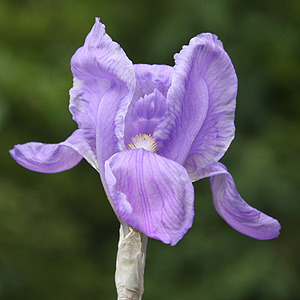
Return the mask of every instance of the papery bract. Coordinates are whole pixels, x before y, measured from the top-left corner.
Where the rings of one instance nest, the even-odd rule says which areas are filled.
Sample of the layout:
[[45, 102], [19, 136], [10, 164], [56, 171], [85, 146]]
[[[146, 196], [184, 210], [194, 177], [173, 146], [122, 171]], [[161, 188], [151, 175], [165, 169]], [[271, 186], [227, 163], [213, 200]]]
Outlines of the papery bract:
[[23, 145], [16, 145], [10, 152], [13, 158], [21, 165], [33, 171], [48, 173], [60, 172], [72, 168], [84, 157], [99, 173], [109, 199], [119, 219], [150, 237], [175, 245], [184, 235], [192, 225], [194, 214], [194, 190], [191, 182], [209, 176], [216, 210], [227, 223], [240, 232], [257, 239], [269, 239], [279, 236], [280, 225], [278, 221], [249, 206], [241, 197], [237, 191], [232, 177], [228, 172], [225, 166], [218, 162], [225, 153], [234, 137], [234, 118], [237, 88], [237, 77], [231, 61], [222, 44], [215, 35], [207, 33], [196, 36], [175, 57], [175, 66], [137, 64], [133, 65], [119, 45], [106, 34], [104, 25], [97, 19], [84, 44], [72, 57], [71, 67], [74, 78], [74, 85], [70, 92], [70, 111], [79, 128], [64, 142], [57, 144], [28, 143]]

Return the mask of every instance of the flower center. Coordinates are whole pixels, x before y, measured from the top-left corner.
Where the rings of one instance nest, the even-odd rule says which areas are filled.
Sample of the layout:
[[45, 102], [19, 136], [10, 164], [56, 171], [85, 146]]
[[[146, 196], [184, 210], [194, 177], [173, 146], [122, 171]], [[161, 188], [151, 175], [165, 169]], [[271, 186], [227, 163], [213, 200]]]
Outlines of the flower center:
[[157, 145], [154, 138], [150, 135], [144, 134], [139, 134], [137, 135], [131, 139], [131, 143], [128, 145], [129, 149], [136, 149], [143, 148], [148, 151], [150, 151], [156, 153], [156, 145]]

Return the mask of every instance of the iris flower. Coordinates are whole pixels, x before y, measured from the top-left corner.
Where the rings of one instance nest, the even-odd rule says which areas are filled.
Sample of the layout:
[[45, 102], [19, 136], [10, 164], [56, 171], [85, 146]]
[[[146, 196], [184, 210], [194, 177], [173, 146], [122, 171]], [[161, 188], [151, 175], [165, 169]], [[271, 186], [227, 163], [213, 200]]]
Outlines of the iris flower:
[[149, 237], [160, 240], [167, 244], [175, 245], [185, 234], [192, 225], [194, 214], [194, 191], [192, 182], [208, 177], [210, 181], [214, 206], [219, 215], [233, 228], [244, 234], [257, 239], [270, 239], [279, 236], [280, 225], [278, 221], [250, 206], [240, 196], [236, 188], [232, 177], [220, 160], [227, 150], [234, 137], [235, 129], [234, 123], [237, 89], [237, 77], [232, 63], [221, 42], [215, 35], [208, 33], [197, 35], [175, 56], [175, 66], [138, 64], [132, 64], [121, 47], [106, 34], [105, 27], [97, 17], [95, 23], [83, 46], [77, 50], [71, 60], [71, 67], [74, 79], [73, 87], [70, 91], [70, 113], [79, 126], [65, 141], [57, 144], [45, 144], [34, 142], [15, 146], [10, 152], [13, 158], [22, 166], [33, 171], [48, 173], [60, 172], [74, 167], [84, 158], [98, 171], [110, 202], [120, 221], [125, 223]]
[[37, 172], [48, 173], [60, 172], [75, 167], [83, 158], [99, 172], [103, 185], [111, 205], [121, 223], [119, 249], [117, 258], [116, 282], [119, 299], [140, 299], [143, 292], [143, 273], [145, 262], [146, 243], [148, 237], [160, 240], [164, 243], [174, 245], [182, 238], [192, 225], [194, 216], [194, 191], [192, 182], [208, 177], [210, 181], [214, 205], [218, 213], [231, 227], [244, 234], [257, 239], [270, 239], [279, 236], [280, 225], [277, 221], [247, 204], [239, 195], [232, 177], [220, 160], [227, 150], [234, 137], [235, 129], [234, 123], [237, 89], [237, 77], [232, 63], [221, 42], [215, 35], [208, 33], [197, 35], [175, 56], [175, 66], [138, 64], [132, 64], [121, 47], [106, 34], [104, 26], [97, 17], [95, 24], [86, 38], [84, 45], [76, 51], [71, 60], [71, 67], [74, 78], [73, 87], [70, 91], [70, 113], [79, 126], [65, 141], [57, 144], [45, 144], [34, 142], [15, 146], [10, 152], [13, 158], [23, 167]]

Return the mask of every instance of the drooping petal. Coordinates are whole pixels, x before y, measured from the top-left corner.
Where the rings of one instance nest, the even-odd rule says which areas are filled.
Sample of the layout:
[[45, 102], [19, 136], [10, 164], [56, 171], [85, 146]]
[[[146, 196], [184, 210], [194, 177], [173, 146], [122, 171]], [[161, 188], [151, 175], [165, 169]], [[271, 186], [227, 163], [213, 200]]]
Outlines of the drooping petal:
[[95, 168], [97, 169], [97, 160], [90, 146], [83, 138], [80, 130], [76, 130], [67, 140], [58, 144], [45, 144], [36, 142], [32, 142], [21, 145], [16, 145], [10, 152], [11, 156], [22, 166], [33, 171], [45, 173], [54, 173], [64, 171], [72, 168], [80, 162], [83, 157]]
[[193, 186], [185, 169], [180, 165], [172, 161], [153, 153], [140, 148], [135, 150], [130, 150], [118, 153], [111, 157], [105, 164], [105, 178], [109, 193], [113, 202], [116, 211], [120, 217], [133, 227], [139, 230], [148, 236], [162, 241], [169, 244], [174, 245], [179, 241], [191, 226], [193, 221], [194, 211], [193, 207], [194, 197]]
[[180, 53], [175, 55], [175, 64], [172, 84], [169, 90], [167, 98], [167, 111], [166, 115], [155, 131], [154, 136], [158, 144], [158, 153], [183, 165], [188, 156], [192, 154], [194, 159], [198, 159], [198, 165], [203, 167], [213, 162], [218, 161], [227, 149], [234, 136], [234, 122], [235, 101], [237, 89], [237, 79], [233, 66], [229, 57], [223, 48], [222, 44], [215, 35], [207, 33], [197, 36], [191, 40], [188, 46], [184, 46]]
[[279, 235], [281, 227], [277, 220], [261, 212], [247, 204], [242, 198], [238, 192], [231, 174], [227, 171], [226, 167], [220, 163], [215, 163], [206, 168], [190, 174], [190, 178], [193, 180], [198, 180], [205, 177], [210, 177], [211, 188], [215, 207], [220, 216], [232, 227], [236, 230], [244, 234], [254, 238], [263, 240], [275, 238]]
[[94, 139], [94, 144], [97, 148], [97, 157], [99, 164], [100, 171], [103, 169], [104, 161], [116, 152], [123, 148], [124, 121], [128, 106], [132, 98], [135, 86], [135, 76], [132, 63], [127, 57], [125, 53], [120, 46], [116, 43], [106, 34], [104, 26], [97, 17], [95, 24], [85, 40], [84, 46], [77, 50], [72, 58], [71, 63], [72, 72], [74, 76], [74, 85], [70, 92], [70, 110], [75, 120], [85, 136], [90, 140]]
[[153, 135], [154, 130], [160, 120], [163, 116], [166, 110], [166, 100], [165, 96], [156, 89], [155, 89], [153, 93], [149, 94], [137, 101], [132, 110], [127, 115], [125, 121], [125, 135], [124, 137], [125, 145], [127, 145], [131, 142], [131, 138], [139, 134]]

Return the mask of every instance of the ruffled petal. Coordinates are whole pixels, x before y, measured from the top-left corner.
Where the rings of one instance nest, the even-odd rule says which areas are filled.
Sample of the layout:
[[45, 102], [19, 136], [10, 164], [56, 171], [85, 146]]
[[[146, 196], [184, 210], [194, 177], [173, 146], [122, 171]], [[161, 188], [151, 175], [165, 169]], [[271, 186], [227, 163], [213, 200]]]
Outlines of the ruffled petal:
[[152, 238], [158, 239], [168, 244], [175, 245], [184, 235], [192, 225], [194, 214], [193, 204], [194, 200], [194, 193], [192, 184], [185, 169], [181, 165], [141, 148], [136, 150], [130, 150], [118, 153], [111, 157], [105, 164], [105, 178], [108, 190], [115, 208], [121, 219], [125, 220], [128, 224]]
[[125, 134], [124, 139], [126, 147], [131, 142], [131, 138], [139, 134], [149, 134], [153, 135], [154, 129], [156, 128], [159, 121], [166, 111], [166, 96], [171, 83], [173, 68], [166, 65], [158, 65], [136, 64], [134, 66], [134, 70], [136, 78], [136, 86], [132, 101], [128, 109], [125, 121]]
[[134, 95], [134, 101], [138, 100], [146, 95], [152, 94], [155, 88], [166, 97], [171, 84], [173, 69], [171, 66], [165, 65], [156, 65], [138, 64], [134, 64], [134, 68], [136, 79], [136, 87]]
[[125, 135], [124, 137], [125, 145], [127, 145], [131, 142], [131, 138], [139, 134], [143, 134], [152, 135], [160, 120], [163, 116], [166, 110], [166, 100], [165, 96], [156, 89], [155, 89], [153, 93], [149, 94], [137, 101], [132, 110], [127, 115], [125, 121]]
[[188, 46], [184, 46], [180, 53], [175, 56], [175, 64], [172, 82], [167, 98], [167, 114], [158, 126], [154, 134], [158, 144], [158, 153], [183, 165], [187, 157], [193, 155], [193, 159], [197, 160], [197, 164], [202, 167], [219, 160], [227, 149], [234, 136], [234, 120], [235, 104], [237, 89], [237, 79], [233, 66], [229, 57], [223, 48], [222, 44], [215, 35], [207, 33], [196, 36], [191, 40]]
[[75, 120], [85, 136], [89, 140], [94, 140], [93, 144], [98, 148], [94, 150], [97, 154], [100, 171], [103, 169], [104, 161], [117, 151], [125, 149], [123, 140], [124, 132], [124, 121], [128, 106], [131, 101], [135, 87], [135, 76], [132, 63], [127, 57], [125, 53], [120, 46], [116, 43], [106, 34], [104, 26], [97, 17], [95, 24], [85, 40], [84, 46], [77, 50], [72, 58], [71, 63], [72, 72], [74, 76], [74, 85], [70, 92], [70, 110]]
[[82, 137], [80, 130], [77, 130], [65, 141], [58, 144], [45, 144], [36, 142], [32, 142], [21, 145], [16, 145], [10, 152], [11, 156], [22, 166], [33, 171], [45, 173], [55, 173], [67, 170], [72, 168], [80, 162], [84, 156], [92, 166], [97, 169], [97, 161], [91, 148]]
[[220, 163], [215, 163], [206, 168], [190, 174], [191, 180], [198, 179], [196, 180], [206, 177], [210, 177], [211, 188], [213, 196], [214, 205], [217, 211], [224, 220], [232, 227], [236, 230], [246, 235], [254, 238], [263, 240], [270, 239], [277, 237], [280, 233], [281, 226], [277, 220], [261, 212], [247, 204], [241, 197], [236, 188], [233, 178], [227, 170], [225, 166]]

